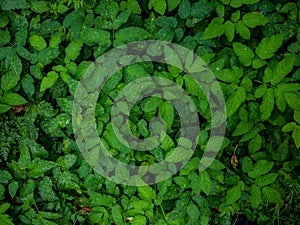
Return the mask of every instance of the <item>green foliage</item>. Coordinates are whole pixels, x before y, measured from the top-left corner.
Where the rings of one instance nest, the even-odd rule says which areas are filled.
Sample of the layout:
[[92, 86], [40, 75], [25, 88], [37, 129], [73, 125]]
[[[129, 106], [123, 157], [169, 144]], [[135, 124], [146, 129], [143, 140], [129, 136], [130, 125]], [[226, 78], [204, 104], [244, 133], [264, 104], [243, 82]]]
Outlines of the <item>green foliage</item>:
[[[300, 182], [299, 178], [300, 156], [300, 83], [299, 54], [300, 50], [299, 13], [299, 3], [283, 1], [234, 0], [206, 1], [172, 0], [152, 0], [148, 1], [128, 0], [119, 1], [93, 0], [58, 0], [48, 1], [26, 0], [0, 0], [0, 220], [0, 224], [140, 224], [232, 224], [241, 215], [256, 224], [299, 224]], [[123, 145], [114, 133], [110, 116], [111, 108], [118, 93], [128, 84], [140, 78], [152, 76], [164, 77], [174, 82], [186, 91], [195, 104], [202, 125], [194, 155], [176, 175], [160, 183], [150, 186], [134, 187], [114, 184], [95, 173], [83, 159], [74, 139], [71, 117], [75, 91], [82, 76], [97, 57], [110, 49], [123, 44], [146, 39], [156, 39], [176, 43], [193, 51], [205, 61], [214, 73], [223, 91], [226, 103], [227, 128], [224, 143], [213, 163], [204, 171], [198, 169], [212, 127], [210, 108], [204, 92], [208, 92], [213, 100], [217, 94], [213, 84], [211, 90], [202, 89], [194, 80], [180, 69], [167, 65], [150, 62], [130, 65], [117, 72], [104, 86], [99, 96], [95, 111], [98, 133], [108, 148], [109, 153], [124, 163], [148, 166], [163, 160], [179, 162], [185, 154], [172, 155], [176, 148], [180, 134], [181, 119], [171, 102], [155, 97], [149, 97], [135, 103], [131, 110], [127, 124], [136, 138], [145, 139], [151, 136], [150, 121], [158, 115], [166, 125], [162, 144], [148, 152], [135, 151]], [[190, 56], [182, 56], [170, 48], [166, 48], [162, 51], [168, 56], [166, 62], [173, 62], [194, 72], [207, 70]], [[108, 168], [115, 177], [126, 180], [130, 175], [130, 171]], [[143, 88], [150, 93], [155, 89], [150, 85], [143, 83]], [[173, 97], [170, 92], [164, 90], [163, 96]], [[96, 140], [88, 144], [92, 147], [97, 144]], [[132, 58], [124, 58], [124, 62], [130, 62]], [[124, 104], [122, 110], [129, 113], [127, 109]], [[141, 169], [141, 175], [149, 172]]]

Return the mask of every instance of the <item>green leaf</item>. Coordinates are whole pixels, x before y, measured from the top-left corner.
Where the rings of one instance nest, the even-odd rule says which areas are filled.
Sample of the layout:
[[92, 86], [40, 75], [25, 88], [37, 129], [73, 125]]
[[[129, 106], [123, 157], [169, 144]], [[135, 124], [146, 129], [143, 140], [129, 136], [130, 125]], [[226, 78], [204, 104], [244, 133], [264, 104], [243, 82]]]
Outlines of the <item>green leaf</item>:
[[251, 178], [256, 178], [267, 173], [273, 168], [274, 162], [265, 160], [260, 160], [254, 165], [253, 170], [248, 172], [248, 176]]
[[250, 40], [250, 31], [245, 25], [242, 21], [238, 21], [240, 22], [235, 23], [235, 29], [236, 31], [243, 39]]
[[221, 70], [214, 72], [216, 77], [220, 80], [225, 82], [230, 83], [237, 82], [243, 75], [243, 69], [238, 67], [231, 67], [233, 68], [229, 68]]
[[280, 204], [281, 202], [281, 197], [278, 191], [277, 190], [270, 187], [264, 187], [262, 190], [262, 192], [264, 199], [272, 203]]
[[45, 201], [54, 201], [58, 199], [53, 189], [53, 185], [50, 177], [47, 176], [43, 178], [44, 179], [40, 181], [38, 185], [39, 192], [41, 196], [41, 198]]
[[141, 215], [138, 215], [134, 217], [132, 221], [131, 225], [146, 225], [147, 223], [146, 217], [145, 217]]
[[293, 132], [292, 136], [294, 140], [295, 144], [297, 148], [300, 148], [300, 126], [297, 126], [295, 130]]
[[12, 198], [14, 198], [16, 194], [19, 187], [19, 185], [17, 181], [15, 181], [11, 182], [8, 186], [8, 190], [11, 197]]
[[121, 212], [121, 207], [118, 205], [116, 205], [112, 207], [112, 216], [116, 225], [122, 225], [124, 224], [123, 219]]
[[166, 6], [166, 1], [164, 0], [153, 0], [155, 1], [154, 6], [154, 10], [160, 14], [160, 15], [164, 15], [164, 14], [166, 10], [167, 4]]
[[109, 207], [114, 204], [115, 204], [116, 200], [115, 198], [109, 195], [106, 195], [94, 192], [89, 192], [90, 198], [91, 196], [92, 204], [95, 206], [105, 206]]
[[231, 19], [233, 22], [238, 22], [240, 18], [240, 10], [235, 11], [233, 14], [232, 12]]
[[264, 121], [268, 119], [270, 117], [273, 110], [275, 101], [274, 100], [274, 93], [273, 89], [269, 88], [266, 92], [264, 96], [263, 97], [262, 102], [260, 106], [260, 109], [262, 121]]
[[59, 157], [56, 162], [62, 169], [63, 170], [67, 170], [73, 166], [76, 162], [77, 158], [76, 155], [70, 154], [66, 155], [62, 157]]
[[252, 62], [252, 66], [254, 69], [258, 69], [264, 66], [265, 64], [266, 66], [266, 61], [259, 58], [255, 58]]
[[36, 12], [34, 13], [38, 13], [40, 14], [48, 11], [51, 9], [48, 6], [46, 1], [34, 1], [33, 3], [32, 1], [31, 7], [32, 11]]
[[14, 106], [24, 104], [27, 102], [23, 97], [18, 94], [14, 93], [6, 93], [1, 97], [0, 98], [0, 103], [6, 104], [12, 106]]
[[3, 170], [0, 170], [0, 183], [7, 184], [12, 178], [11, 174], [7, 171]]
[[43, 176], [44, 173], [53, 168], [56, 167], [56, 163], [52, 162], [53, 161], [48, 161], [37, 158], [35, 158], [31, 163], [29, 168], [28, 177], [35, 178], [42, 176]]
[[83, 42], [80, 40], [79, 40], [71, 42], [66, 48], [65, 50], [66, 54], [65, 61], [67, 63], [69, 63], [71, 59], [73, 61], [79, 56], [82, 46], [83, 46]]
[[59, 76], [58, 75], [56, 72], [52, 71], [50, 71], [47, 75], [47, 76], [43, 78], [40, 88], [41, 93], [43, 91], [44, 91], [49, 88], [53, 86], [57, 80]]
[[7, 56], [5, 62], [5, 66], [8, 70], [8, 72], [4, 74], [1, 78], [1, 88], [5, 91], [7, 91], [15, 87], [20, 79], [20, 75], [22, 71], [22, 63], [20, 59], [15, 52], [10, 53], [12, 54], [7, 54]]
[[149, 37], [150, 37], [150, 34], [145, 30], [141, 28], [137, 27], [126, 27], [128, 28], [124, 28], [117, 31], [115, 35], [114, 46], [115, 47], [119, 46], [120, 45], [136, 41], [140, 41], [144, 40]]
[[262, 26], [268, 23], [269, 19], [261, 14], [262, 13], [254, 12], [249, 12], [251, 13], [246, 13], [243, 17], [243, 23], [247, 26], [251, 28], [255, 28], [257, 26]]
[[43, 37], [39, 35], [33, 34], [34, 35], [30, 36], [29, 41], [32, 47], [39, 51], [42, 50], [47, 47], [47, 44]]
[[272, 173], [265, 175], [257, 178], [256, 181], [255, 181], [258, 186], [263, 187], [268, 185], [274, 182], [275, 182], [275, 181], [277, 178], [278, 174], [276, 173]]
[[199, 158], [192, 158], [189, 162], [188, 161], [180, 171], [180, 175], [183, 176], [183, 175], [187, 175], [191, 172], [198, 168], [200, 163], [200, 162]]
[[244, 88], [245, 87], [239, 87], [236, 92], [233, 93], [226, 102], [226, 111], [227, 115], [226, 116], [227, 118], [232, 116], [237, 110], [240, 106], [245, 100], [246, 96], [246, 92]]
[[278, 63], [276, 64], [273, 70], [273, 77], [270, 84], [275, 85], [281, 82], [285, 76], [291, 72], [293, 68], [295, 57], [295, 55], [288, 55], [282, 60]]
[[259, 205], [261, 202], [261, 191], [259, 187], [253, 184], [252, 186], [251, 184], [251, 188], [250, 193], [251, 194], [250, 199], [251, 204], [254, 209], [256, 209]]
[[169, 12], [173, 10], [178, 6], [181, 1], [182, 0], [167, 0], [168, 6], [168, 10]]
[[8, 203], [2, 203], [4, 204], [0, 205], [0, 214], [2, 214], [6, 212], [10, 206], [10, 204]]
[[233, 48], [236, 55], [238, 56], [241, 63], [242, 64], [245, 66], [249, 66], [251, 65], [251, 61], [254, 57], [254, 54], [252, 50], [248, 47], [247, 46], [237, 42], [234, 42], [233, 44]]
[[225, 27], [225, 31], [224, 31], [228, 41], [231, 42], [233, 41], [235, 32], [234, 24], [230, 21], [228, 21], [230, 20], [226, 21], [224, 25]]
[[236, 128], [233, 133], [232, 136], [237, 136], [242, 135], [246, 133], [252, 128], [253, 124], [253, 122], [251, 121], [240, 121], [236, 127]]
[[132, 13], [137, 14], [141, 14], [141, 9], [137, 0], [128, 0], [127, 2], [127, 6], [131, 11]]
[[9, 32], [6, 28], [5, 30], [0, 30], [0, 46], [3, 46], [7, 44], [11, 39], [11, 37]]
[[34, 79], [28, 74], [27, 74], [22, 78], [21, 83], [22, 87], [24, 91], [28, 96], [32, 96], [35, 92], [35, 90]]
[[149, 186], [138, 186], [138, 194], [140, 198], [144, 200], [151, 201], [151, 200], [156, 198], [156, 193], [154, 189]]
[[187, 207], [187, 212], [189, 219], [190, 222], [194, 222], [194, 223], [199, 221], [200, 211], [196, 205], [191, 201], [190, 202]]
[[171, 127], [173, 123], [175, 114], [174, 113], [174, 108], [171, 103], [167, 102], [163, 102], [159, 107], [158, 114], [161, 119], [166, 123], [167, 128], [171, 128]]
[[209, 195], [212, 189], [212, 184], [209, 174], [204, 170], [205, 171], [200, 171], [199, 174], [199, 181], [200, 189], [207, 195]]
[[226, 196], [226, 201], [226, 205], [231, 205], [237, 201], [237, 200], [241, 198], [241, 187], [238, 185], [234, 186], [232, 188], [228, 189]]
[[205, 40], [210, 39], [221, 36], [225, 31], [225, 26], [223, 24], [224, 18], [220, 17], [216, 17], [218, 18], [214, 18], [207, 27], [206, 27], [204, 32], [201, 38], [201, 40]]
[[14, 224], [9, 216], [10, 215], [4, 214], [0, 214], [0, 224], [3, 225], [14, 225]]
[[293, 109], [297, 111], [300, 111], [300, 103], [299, 98], [300, 100], [300, 94], [296, 93], [285, 93], [284, 95], [286, 103]]
[[259, 150], [260, 150], [262, 143], [262, 139], [260, 135], [258, 134], [257, 133], [253, 139], [252, 138], [248, 145], [248, 147], [250, 155], [251, 155], [258, 151]]
[[245, 157], [243, 158], [242, 167], [242, 171], [245, 173], [247, 173], [253, 169], [253, 165], [252, 161], [250, 157]]
[[189, 17], [191, 12], [191, 5], [189, 0], [182, 0], [182, 1], [179, 5], [178, 14], [181, 19], [185, 19]]
[[0, 114], [3, 113], [4, 113], [11, 109], [11, 106], [3, 104], [0, 104]]
[[295, 122], [289, 122], [291, 123], [287, 123], [282, 129], [283, 132], [287, 132], [292, 131], [295, 129], [296, 129], [297, 125]]
[[255, 53], [262, 59], [268, 59], [272, 57], [277, 50], [281, 47], [283, 40], [284, 35], [282, 34], [278, 34], [267, 38], [262, 39], [262, 40], [257, 47]]
[[202, 19], [208, 16], [215, 8], [214, 4], [212, 2], [206, 1], [199, 1], [192, 4], [191, 12], [191, 16], [194, 17], [201, 19]]
[[295, 121], [299, 124], [300, 124], [300, 111], [294, 111], [294, 116], [293, 117]]
[[107, 31], [95, 28], [86, 28], [81, 30], [81, 38], [87, 45], [91, 46], [93, 45], [108, 46], [111, 44], [110, 35], [111, 34]]

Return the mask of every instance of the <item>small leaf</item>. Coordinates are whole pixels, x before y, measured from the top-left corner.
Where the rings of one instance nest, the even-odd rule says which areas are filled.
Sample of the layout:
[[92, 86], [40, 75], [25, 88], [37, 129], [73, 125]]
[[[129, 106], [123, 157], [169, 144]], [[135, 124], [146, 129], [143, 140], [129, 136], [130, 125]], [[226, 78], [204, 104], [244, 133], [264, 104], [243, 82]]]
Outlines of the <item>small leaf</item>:
[[53, 86], [57, 80], [59, 76], [58, 75], [56, 72], [52, 71], [50, 71], [47, 75], [47, 76], [43, 78], [40, 88], [41, 93], [43, 91], [44, 91], [49, 88]]

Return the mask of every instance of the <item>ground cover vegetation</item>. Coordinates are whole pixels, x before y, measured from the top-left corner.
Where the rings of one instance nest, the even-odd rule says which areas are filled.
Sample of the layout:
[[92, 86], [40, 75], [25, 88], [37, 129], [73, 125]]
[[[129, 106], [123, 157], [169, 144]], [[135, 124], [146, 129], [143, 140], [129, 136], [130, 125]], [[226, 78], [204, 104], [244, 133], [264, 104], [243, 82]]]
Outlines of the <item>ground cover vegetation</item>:
[[[48, 1], [26, 0], [0, 0], [0, 162], [0, 224], [68, 225], [75, 224], [154, 224], [158, 225], [211, 224], [246, 224], [300, 224], [300, 152], [300, 28], [300, 3], [280, 0], [267, 1], [249, 0], [149, 0], [106, 1], [100, 0], [52, 0]], [[209, 66], [221, 85], [226, 100], [227, 118], [226, 134], [222, 147], [213, 163], [206, 170], [199, 172], [198, 168], [211, 128], [208, 103], [196, 83], [181, 71], [171, 66], [157, 63], [137, 63], [122, 69], [107, 82], [99, 97], [96, 113], [97, 131], [109, 147], [111, 153], [123, 162], [144, 165], [162, 161], [174, 148], [180, 127], [180, 122], [176, 111], [169, 102], [149, 97], [136, 103], [130, 115], [130, 127], [136, 137], [144, 138], [149, 136], [148, 122], [157, 115], [164, 119], [168, 129], [166, 137], [160, 147], [148, 152], [139, 152], [128, 149], [120, 152], [120, 142], [114, 138], [110, 118], [110, 110], [116, 95], [124, 86], [141, 77], [158, 76], [168, 78], [184, 88], [194, 101], [201, 119], [201, 133], [197, 147], [192, 159], [175, 176], [155, 185], [138, 187], [115, 184], [95, 173], [82, 157], [74, 139], [72, 125], [72, 104], [77, 84], [90, 64], [99, 56], [112, 48], [128, 43], [148, 39], [169, 41], [183, 46], [198, 54]], [[119, 171], [120, 176], [126, 176], [126, 171]]]

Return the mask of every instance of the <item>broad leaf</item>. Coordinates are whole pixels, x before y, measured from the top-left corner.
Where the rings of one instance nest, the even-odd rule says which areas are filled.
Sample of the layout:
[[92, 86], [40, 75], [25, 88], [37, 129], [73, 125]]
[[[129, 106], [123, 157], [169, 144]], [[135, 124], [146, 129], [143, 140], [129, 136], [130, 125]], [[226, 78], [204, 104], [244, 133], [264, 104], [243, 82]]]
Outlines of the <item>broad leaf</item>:
[[281, 47], [283, 40], [283, 34], [272, 35], [271, 37], [262, 39], [262, 40], [259, 44], [256, 49], [256, 54], [262, 59], [267, 59], [272, 57], [277, 50]]

